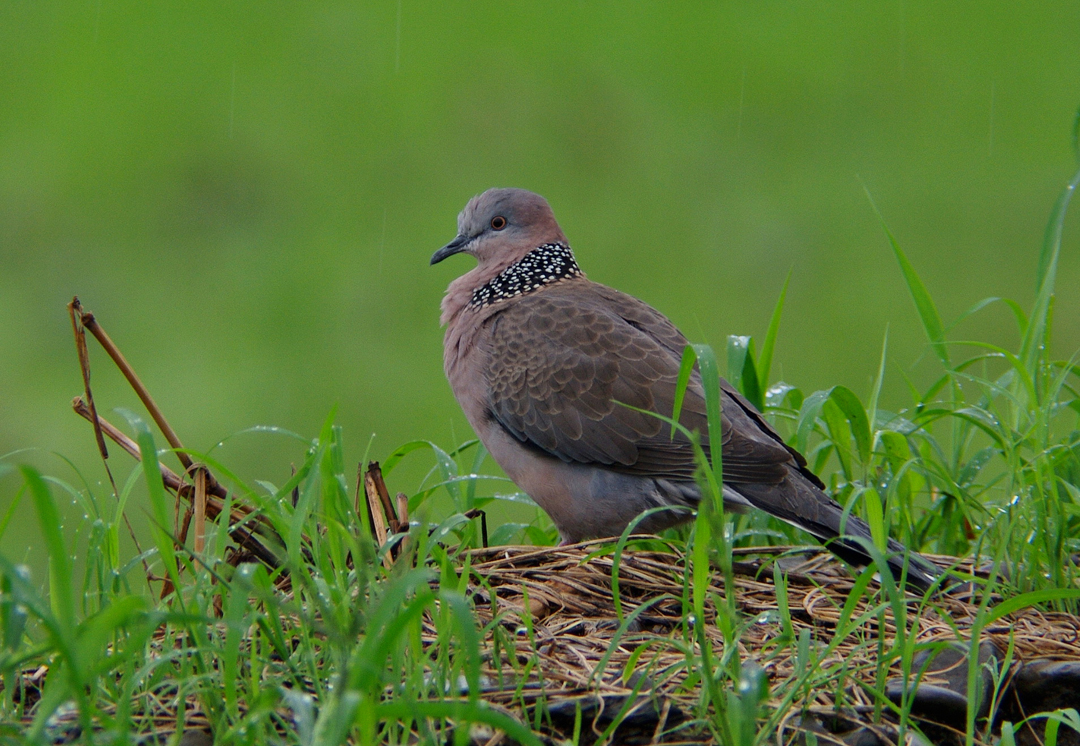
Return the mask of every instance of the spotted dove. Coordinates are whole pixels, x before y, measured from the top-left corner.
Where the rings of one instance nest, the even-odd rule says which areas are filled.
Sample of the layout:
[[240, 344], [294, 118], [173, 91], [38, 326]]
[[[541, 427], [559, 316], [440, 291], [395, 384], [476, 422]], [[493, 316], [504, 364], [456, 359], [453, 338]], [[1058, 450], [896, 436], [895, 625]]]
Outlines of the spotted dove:
[[[585, 278], [548, 203], [538, 195], [521, 189], [492, 189], [470, 200], [458, 217], [458, 236], [431, 257], [431, 265], [462, 252], [477, 258], [477, 266], [451, 283], [442, 302], [441, 323], [445, 325], [444, 367], [455, 396], [482, 442], [507, 475], [550, 515], [565, 543], [620, 534], [631, 520], [650, 508], [665, 507], [638, 524], [641, 531], [657, 531], [688, 519], [701, 498], [692, 443], [649, 412], [672, 416], [679, 368], [687, 340], [666, 317], [642, 301]], [[799, 452], [787, 445], [756, 409], [721, 378], [723, 499], [728, 510], [757, 508], [812, 534], [845, 560], [861, 565], [869, 563], [867, 551], [856, 539], [871, 540], [870, 527], [830, 498]], [[693, 372], [679, 420], [690, 431], [697, 431], [708, 453], [706, 409], [699, 371]], [[908, 578], [913, 587], [927, 588], [940, 571], [919, 555], [910, 555]], [[890, 568], [897, 578], [904, 563], [904, 546], [889, 540]]]

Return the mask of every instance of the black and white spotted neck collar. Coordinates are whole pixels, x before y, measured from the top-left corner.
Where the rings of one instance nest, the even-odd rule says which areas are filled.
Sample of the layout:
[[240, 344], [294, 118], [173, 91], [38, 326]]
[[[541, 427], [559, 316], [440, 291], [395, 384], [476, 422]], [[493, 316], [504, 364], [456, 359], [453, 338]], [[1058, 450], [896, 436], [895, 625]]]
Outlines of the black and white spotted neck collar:
[[546, 243], [532, 250], [518, 261], [505, 269], [489, 282], [473, 291], [469, 307], [476, 310], [498, 302], [534, 291], [544, 286], [568, 279], [583, 276], [570, 247], [561, 243]]

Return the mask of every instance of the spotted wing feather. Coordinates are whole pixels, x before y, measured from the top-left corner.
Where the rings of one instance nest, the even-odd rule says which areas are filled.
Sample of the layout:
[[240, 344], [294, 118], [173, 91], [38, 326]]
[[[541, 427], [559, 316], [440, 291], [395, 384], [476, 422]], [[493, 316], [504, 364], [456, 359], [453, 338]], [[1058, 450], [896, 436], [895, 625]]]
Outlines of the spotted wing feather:
[[[485, 352], [491, 415], [518, 440], [568, 462], [602, 465], [624, 473], [691, 482], [697, 465], [691, 444], [682, 434], [671, 437], [669, 424], [650, 413], [671, 417], [685, 339], [667, 319], [643, 302], [595, 283], [584, 281], [554, 285], [516, 300], [490, 318]], [[798, 467], [795, 456], [767, 426], [746, 412], [725, 387], [722, 404], [724, 416], [722, 450], [725, 482], [777, 483], [783, 479], [788, 465]], [[685, 396], [679, 421], [690, 430], [704, 434], [703, 447], [708, 451], [705, 405], [700, 379], [695, 371]]]

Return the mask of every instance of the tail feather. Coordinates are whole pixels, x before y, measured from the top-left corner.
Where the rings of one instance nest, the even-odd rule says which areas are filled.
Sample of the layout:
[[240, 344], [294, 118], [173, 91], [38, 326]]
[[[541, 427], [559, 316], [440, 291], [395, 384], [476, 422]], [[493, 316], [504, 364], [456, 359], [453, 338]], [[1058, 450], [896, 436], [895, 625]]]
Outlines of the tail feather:
[[[725, 492], [729, 489], [743, 497], [749, 504], [813, 535], [838, 557], [854, 565], [865, 566], [873, 561], [867, 545], [873, 542], [869, 524], [856, 516], [845, 515], [842, 507], [798, 471], [792, 469], [780, 484], [725, 484]], [[921, 592], [928, 590], [944, 572], [927, 559], [915, 552], [910, 551], [897, 541], [890, 539], [885, 553], [888, 568], [895, 580], [905, 577], [908, 586]]]
[[[898, 582], [904, 577], [907, 585], [920, 592], [925, 592], [939, 579], [943, 572], [940, 568], [918, 553], [907, 550], [903, 545], [893, 539], [889, 539], [885, 557], [890, 572], [894, 580]], [[853, 540], [848, 536], [840, 536], [823, 542], [826, 547], [840, 558], [853, 565], [866, 566], [872, 561], [872, 557], [863, 544]], [[849, 522], [856, 521], [860, 528], [870, 529], [862, 520], [855, 517], [849, 517]]]

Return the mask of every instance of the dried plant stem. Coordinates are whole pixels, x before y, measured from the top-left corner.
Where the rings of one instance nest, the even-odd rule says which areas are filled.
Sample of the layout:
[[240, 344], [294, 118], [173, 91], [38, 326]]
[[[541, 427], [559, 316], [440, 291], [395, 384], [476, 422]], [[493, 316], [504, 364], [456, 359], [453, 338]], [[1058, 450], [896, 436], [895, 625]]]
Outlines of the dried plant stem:
[[83, 311], [76, 297], [72, 302], [71, 306], [80, 313], [81, 324], [95, 337], [128, 381], [172, 448], [176, 450], [176, 454], [186, 470], [190, 470], [193, 464], [189, 456], [183, 452], [182, 444], [148, 391], [124, 356], [99, 323], [92, 312]]
[[195, 474], [194, 518], [195, 522], [194, 553], [201, 555], [205, 547], [205, 528], [207, 497], [207, 488], [208, 474], [204, 468], [197, 468]]
[[[108, 463], [109, 454], [97, 414], [92, 394], [89, 355], [86, 342], [82, 308], [78, 298], [74, 297], [68, 305], [69, 314], [72, 322], [77, 352], [84, 384], [84, 393], [94, 429], [95, 437], [106, 473], [113, 491], [114, 498], [119, 499], [119, 491]], [[143, 551], [129, 518], [125, 512], [123, 520], [137, 552], [142, 555]], [[142, 563], [146, 579], [150, 580], [151, 574], [148, 562], [144, 559]]]
[[[388, 530], [387, 519], [393, 520], [394, 513], [390, 508], [388, 492], [381, 474], [381, 468], [377, 462], [370, 462], [367, 470], [364, 474], [364, 489], [368, 504], [368, 513], [372, 534], [378, 547], [385, 546], [391, 532]], [[393, 558], [388, 551], [382, 558], [384, 566], [388, 569], [393, 565]]]
[[[230, 533], [237, 543], [269, 567], [276, 570], [281, 564], [274, 554], [255, 538], [254, 532], [269, 532], [276, 537], [272, 527], [260, 516], [253, 516], [257, 523], [256, 527], [250, 531], [239, 524], [253, 519], [251, 509], [243, 504], [233, 504], [230, 514]], [[133, 457], [141, 461], [141, 452], [137, 444], [113, 425], [103, 418], [97, 417], [97, 421], [103, 433]], [[209, 494], [205, 502], [205, 515], [212, 519], [217, 517], [223, 510], [223, 503], [228, 491], [215, 481], [207, 480], [206, 490]], [[163, 464], [159, 464], [165, 486], [179, 496], [186, 494], [191, 488], [181, 477]], [[74, 397], [72, 405], [75, 412], [89, 421], [94, 417], [81, 397]]]

